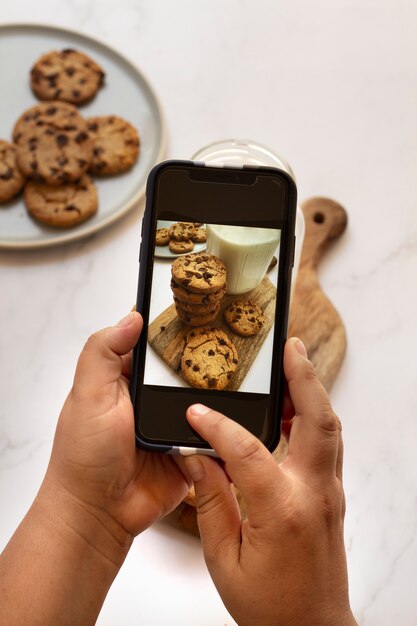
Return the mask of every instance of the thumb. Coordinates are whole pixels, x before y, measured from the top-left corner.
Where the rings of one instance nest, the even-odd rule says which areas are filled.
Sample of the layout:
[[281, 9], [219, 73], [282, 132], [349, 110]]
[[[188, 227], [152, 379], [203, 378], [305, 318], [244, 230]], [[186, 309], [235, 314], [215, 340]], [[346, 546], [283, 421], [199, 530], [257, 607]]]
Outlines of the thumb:
[[213, 459], [203, 456], [195, 455], [183, 458], [187, 469], [194, 482], [196, 500], [197, 518], [205, 559], [211, 574], [217, 569], [223, 569], [228, 564], [232, 565], [237, 562], [239, 556], [241, 520], [239, 507], [236, 498], [226, 474], [220, 465]]
[[79, 394], [92, 395], [107, 385], [118, 380], [122, 373], [123, 362], [121, 357], [131, 351], [138, 341], [142, 329], [143, 323], [141, 316], [136, 312], [131, 312], [115, 326], [106, 328], [97, 332], [90, 336], [79, 357], [74, 380], [74, 391]]

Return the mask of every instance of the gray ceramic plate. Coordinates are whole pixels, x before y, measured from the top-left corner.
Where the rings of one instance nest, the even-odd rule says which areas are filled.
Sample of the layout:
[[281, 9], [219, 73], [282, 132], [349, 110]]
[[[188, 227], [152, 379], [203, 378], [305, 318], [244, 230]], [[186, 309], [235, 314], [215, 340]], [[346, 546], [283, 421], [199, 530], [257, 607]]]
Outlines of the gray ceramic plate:
[[40, 55], [53, 49], [76, 48], [88, 54], [102, 66], [106, 73], [105, 85], [91, 102], [81, 107], [80, 112], [84, 116], [115, 114], [126, 119], [138, 129], [141, 140], [141, 151], [139, 159], [132, 169], [120, 176], [96, 179], [99, 198], [99, 210], [93, 218], [70, 230], [60, 230], [44, 227], [34, 221], [28, 216], [21, 196], [5, 205], [0, 205], [0, 248], [23, 249], [47, 247], [80, 239], [106, 227], [122, 217], [144, 196], [147, 175], [150, 169], [163, 158], [166, 144], [166, 131], [160, 105], [151, 87], [140, 71], [129, 61], [110, 47], [93, 39], [73, 31], [49, 26], [24, 24], [0, 26], [0, 71], [1, 87], [0, 110], [0, 137], [10, 141], [13, 125], [23, 111], [39, 102], [32, 92], [29, 83], [29, 70]]
[[[178, 254], [171, 252], [168, 245], [164, 246], [160, 246], [156, 245], [155, 250], [154, 256], [161, 258], [175, 258], [179, 256], [183, 256], [185, 253]], [[192, 251], [193, 253], [205, 251], [206, 247], [206, 242], [202, 243], [195, 243]], [[168, 228], [176, 222], [170, 221], [158, 220], [157, 224], [157, 228]], [[202, 226], [204, 229], [206, 226], [204, 223]]]

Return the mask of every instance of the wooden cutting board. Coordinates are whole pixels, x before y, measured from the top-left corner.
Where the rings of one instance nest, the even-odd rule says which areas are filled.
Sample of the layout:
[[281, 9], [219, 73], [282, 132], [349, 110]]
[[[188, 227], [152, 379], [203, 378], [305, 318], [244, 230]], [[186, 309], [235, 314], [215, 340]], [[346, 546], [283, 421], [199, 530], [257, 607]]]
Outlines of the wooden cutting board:
[[[347, 225], [347, 213], [340, 204], [327, 198], [317, 197], [305, 201], [302, 206], [305, 219], [306, 230], [298, 274], [290, 309], [289, 336], [297, 336], [302, 339], [319, 377], [329, 392], [341, 366], [346, 352], [346, 335], [343, 323], [336, 309], [321, 289], [317, 274], [317, 267], [323, 255], [332, 242], [340, 237]], [[196, 518], [194, 495], [192, 490], [183, 502], [166, 519], [168, 523], [198, 536], [198, 528]], [[281, 438], [280, 443], [273, 454], [278, 463], [284, 458], [287, 450], [285, 438]], [[238, 491], [236, 493], [241, 510], [242, 517], [245, 517], [245, 506]]]
[[[266, 275], [261, 284], [256, 288], [244, 295], [246, 300], [251, 300], [260, 306], [264, 313], [265, 323], [261, 330], [257, 335], [250, 337], [241, 337], [232, 332], [224, 320], [223, 311], [238, 296], [226, 295], [221, 300], [220, 309], [215, 321], [210, 323], [210, 327], [217, 327], [227, 334], [233, 343], [237, 351], [239, 359], [239, 366], [227, 388], [230, 392], [238, 390], [257, 355], [272, 326], [274, 321], [276, 289]], [[177, 316], [174, 303], [163, 312], [148, 326], [148, 341], [157, 354], [181, 377], [180, 361], [181, 355], [184, 344], [184, 336], [192, 329], [184, 324]]]

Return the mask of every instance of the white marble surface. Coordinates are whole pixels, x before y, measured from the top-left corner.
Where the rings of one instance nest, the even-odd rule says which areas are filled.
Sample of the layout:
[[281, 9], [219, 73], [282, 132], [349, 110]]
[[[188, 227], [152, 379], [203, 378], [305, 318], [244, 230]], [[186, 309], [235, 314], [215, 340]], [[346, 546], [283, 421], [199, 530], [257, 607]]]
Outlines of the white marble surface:
[[[417, 571], [416, 365], [417, 258], [416, 177], [417, 153], [417, 40], [415, 36], [417, 5], [411, 0], [266, 1], [211, 0], [207, 2], [147, 0], [36, 0], [16, 0], [2, 4], [0, 21], [48, 22], [73, 28], [104, 39], [134, 60], [151, 80], [164, 105], [169, 129], [169, 157], [186, 158], [207, 142], [228, 137], [254, 138], [286, 156], [296, 172], [301, 199], [314, 195], [329, 195], [344, 204], [349, 214], [349, 229], [322, 262], [320, 280], [346, 322], [349, 345], [346, 359], [332, 392], [333, 402], [344, 423], [345, 457], [345, 484], [347, 499], [346, 534], [352, 607], [363, 626], [417, 625], [417, 597], [414, 590]], [[0, 541], [3, 546], [30, 504], [44, 473], [59, 409], [70, 386], [77, 355], [89, 333], [120, 318], [132, 305], [136, 291], [139, 221], [144, 207], [139, 207], [116, 227], [79, 244], [43, 252], [0, 253], [1, 321], [0, 346]], [[115, 625], [229, 626], [233, 624], [206, 573], [198, 541], [161, 525], [139, 537], [110, 593], [98, 622], [100, 626]]]

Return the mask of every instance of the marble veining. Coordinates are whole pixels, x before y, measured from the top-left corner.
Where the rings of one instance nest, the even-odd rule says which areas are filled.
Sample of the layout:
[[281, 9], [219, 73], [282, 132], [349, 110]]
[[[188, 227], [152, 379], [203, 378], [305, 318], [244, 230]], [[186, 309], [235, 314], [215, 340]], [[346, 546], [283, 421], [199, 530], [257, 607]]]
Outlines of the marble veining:
[[[344, 426], [345, 463], [344, 476], [347, 504], [345, 531], [352, 607], [361, 626], [417, 626], [417, 510], [416, 417], [417, 393], [415, 355], [417, 346], [417, 246], [415, 180], [417, 121], [417, 86], [415, 75], [417, 9], [412, 0], [375, 2], [275, 2], [268, 0], [252, 3], [237, 0], [208, 2], [111, 0], [15, 0], [2, 6], [1, 21], [49, 23], [75, 29], [108, 42], [136, 63], [152, 83], [161, 100], [168, 123], [169, 139], [168, 157], [187, 158], [204, 144], [227, 137], [254, 138], [287, 157], [297, 176], [300, 201], [314, 195], [327, 195], [343, 203], [350, 217], [347, 232], [326, 254], [320, 266], [320, 282], [346, 324], [349, 351], [330, 395]], [[0, 542], [3, 547], [33, 499], [48, 462], [56, 421], [71, 384], [77, 357], [90, 332], [119, 320], [135, 302], [141, 203], [123, 222], [83, 242], [41, 252], [0, 252], [1, 305], [0, 310]], [[161, 523], [138, 538], [106, 600], [97, 625], [233, 626], [233, 621], [224, 608], [205, 569], [199, 542]]]

